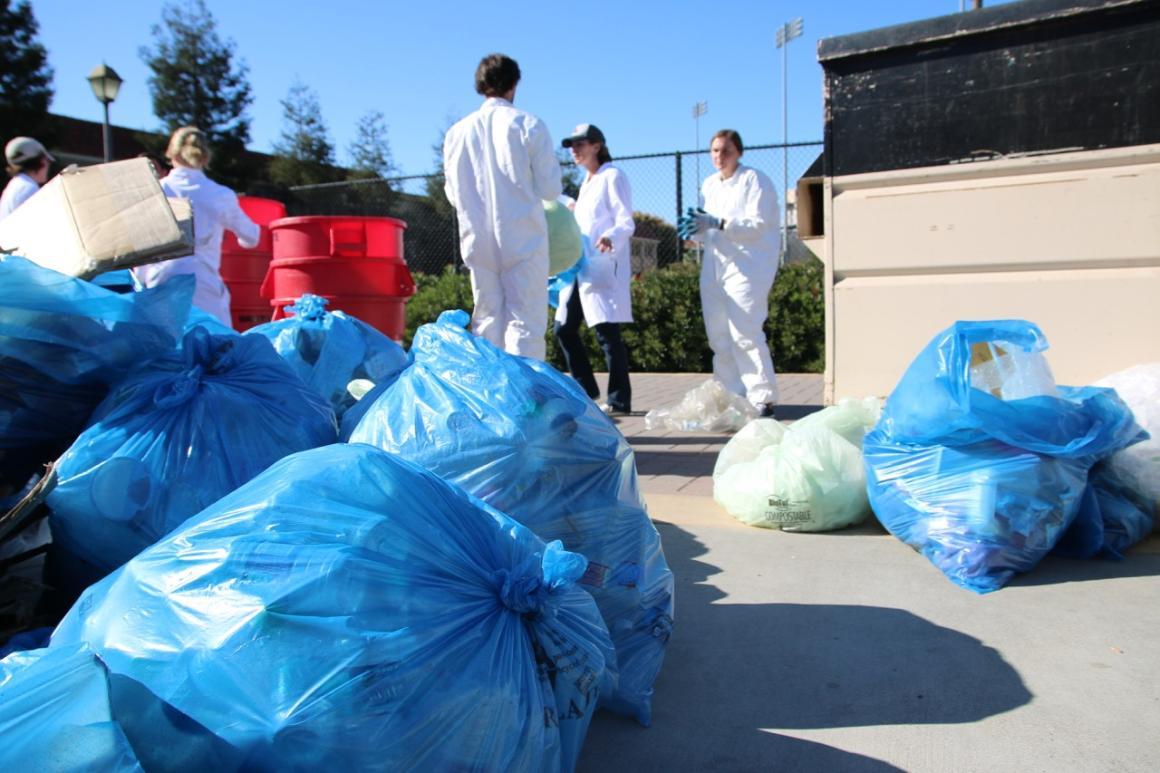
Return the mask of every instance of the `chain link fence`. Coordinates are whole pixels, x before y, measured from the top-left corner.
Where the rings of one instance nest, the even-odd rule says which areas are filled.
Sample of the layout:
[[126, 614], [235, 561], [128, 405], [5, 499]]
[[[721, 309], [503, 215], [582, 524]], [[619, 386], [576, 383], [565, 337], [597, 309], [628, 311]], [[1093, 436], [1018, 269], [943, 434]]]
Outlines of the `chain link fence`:
[[[462, 266], [455, 212], [444, 195], [442, 174], [430, 174], [293, 187], [287, 206], [289, 215], [357, 215], [394, 217], [407, 222], [404, 247], [406, 261], [411, 271], [432, 274], [441, 272], [449, 265]], [[676, 232], [676, 218], [689, 207], [701, 205], [700, 184], [713, 170], [708, 151], [676, 151], [663, 153], [616, 157], [613, 162], [627, 174], [632, 187], [637, 226], [633, 251], [641, 253], [641, 267], [661, 266], [689, 257]], [[786, 238], [786, 260], [794, 260], [808, 254], [796, 238], [792, 194], [797, 180], [821, 153], [822, 142], [747, 146], [742, 162], [767, 174], [778, 189]], [[561, 165], [567, 191], [571, 185], [573, 194], [582, 177], [582, 171], [569, 163]], [[792, 192], [787, 206], [783, 187], [788, 183]]]

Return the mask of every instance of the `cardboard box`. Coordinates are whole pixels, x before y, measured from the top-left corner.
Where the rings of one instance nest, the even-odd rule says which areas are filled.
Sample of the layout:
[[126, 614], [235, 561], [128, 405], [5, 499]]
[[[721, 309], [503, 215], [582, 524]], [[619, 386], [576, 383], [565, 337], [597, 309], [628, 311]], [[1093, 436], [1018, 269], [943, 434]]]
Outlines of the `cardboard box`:
[[193, 250], [192, 210], [187, 200], [167, 200], [148, 159], [139, 158], [86, 167], [68, 167], [0, 223], [0, 250], [19, 255], [61, 273], [86, 279], [104, 272], [192, 254]]

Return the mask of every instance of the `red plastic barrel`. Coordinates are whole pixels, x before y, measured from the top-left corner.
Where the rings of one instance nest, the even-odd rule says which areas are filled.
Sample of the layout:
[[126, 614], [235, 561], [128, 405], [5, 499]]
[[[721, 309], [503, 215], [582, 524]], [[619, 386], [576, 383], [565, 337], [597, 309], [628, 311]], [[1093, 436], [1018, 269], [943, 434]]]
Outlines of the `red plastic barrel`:
[[221, 256], [221, 275], [231, 294], [231, 316], [233, 327], [240, 332], [269, 320], [269, 303], [261, 294], [261, 287], [272, 256], [272, 235], [268, 225], [273, 221], [285, 217], [286, 208], [280, 201], [256, 197], [240, 196], [238, 200], [243, 210], [260, 228], [259, 244], [253, 249], [242, 248], [233, 233], [227, 230], [224, 235]]
[[404, 221], [388, 217], [306, 216], [280, 219], [270, 224], [273, 241], [273, 256], [260, 293], [274, 308], [274, 320], [285, 316], [284, 307], [290, 305], [304, 293], [312, 293], [329, 299], [328, 310], [340, 310], [369, 324], [395, 340], [401, 340], [405, 327], [405, 304], [415, 291], [415, 284], [404, 261], [403, 248]]

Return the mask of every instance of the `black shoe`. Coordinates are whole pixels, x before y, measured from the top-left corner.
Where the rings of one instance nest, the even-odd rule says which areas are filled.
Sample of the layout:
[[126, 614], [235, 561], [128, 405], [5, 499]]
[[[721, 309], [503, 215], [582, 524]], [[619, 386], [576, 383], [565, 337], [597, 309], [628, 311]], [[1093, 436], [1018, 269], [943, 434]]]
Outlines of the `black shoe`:
[[769, 402], [758, 405], [758, 418], [764, 418], [775, 419], [775, 404], [770, 402]]
[[601, 411], [607, 415], [612, 416], [626, 416], [631, 415], [631, 409], [614, 406], [608, 403], [601, 403], [599, 406]]

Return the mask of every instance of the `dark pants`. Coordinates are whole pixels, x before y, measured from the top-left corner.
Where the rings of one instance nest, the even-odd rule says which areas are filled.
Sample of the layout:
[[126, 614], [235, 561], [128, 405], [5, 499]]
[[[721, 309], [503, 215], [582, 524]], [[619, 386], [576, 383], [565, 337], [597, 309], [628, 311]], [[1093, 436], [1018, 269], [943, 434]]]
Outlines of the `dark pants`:
[[[556, 323], [554, 327], [555, 336], [562, 350], [567, 367], [573, 377], [591, 398], [596, 399], [600, 393], [580, 332], [580, 325], [584, 318], [578, 287], [574, 283], [567, 307], [565, 324]], [[631, 411], [631, 387], [629, 377], [628, 353], [620, 333], [620, 323], [599, 323], [593, 326], [599, 344], [603, 350], [609, 375], [607, 401], [615, 409], [627, 412]]]

